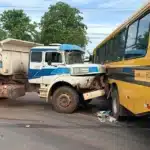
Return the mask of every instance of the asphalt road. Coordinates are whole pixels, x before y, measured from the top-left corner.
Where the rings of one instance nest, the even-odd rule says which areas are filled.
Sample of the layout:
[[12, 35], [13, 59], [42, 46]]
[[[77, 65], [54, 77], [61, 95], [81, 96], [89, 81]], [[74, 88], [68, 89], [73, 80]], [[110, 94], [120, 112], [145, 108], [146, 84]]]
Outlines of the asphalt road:
[[[128, 121], [120, 123], [100, 123], [95, 114], [95, 106], [93, 106], [88, 109], [82, 109], [82, 108], [75, 113], [70, 115], [59, 114], [52, 111], [50, 106], [39, 100], [39, 99], [36, 95], [32, 93], [23, 98], [16, 101], [0, 101], [0, 150], [149, 150], [150, 144], [150, 121], [147, 119], [136, 119], [133, 121]], [[97, 106], [104, 108], [104, 103], [95, 101], [94, 103], [100, 103]]]

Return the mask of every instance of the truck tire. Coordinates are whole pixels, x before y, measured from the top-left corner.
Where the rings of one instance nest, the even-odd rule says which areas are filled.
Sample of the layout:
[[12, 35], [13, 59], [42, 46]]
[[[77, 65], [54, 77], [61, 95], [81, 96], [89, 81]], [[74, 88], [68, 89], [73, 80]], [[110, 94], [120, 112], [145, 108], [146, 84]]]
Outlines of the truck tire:
[[55, 111], [61, 113], [72, 113], [77, 109], [79, 102], [79, 96], [77, 92], [72, 88], [68, 86], [61, 86], [63, 87], [59, 87], [53, 94], [52, 99], [52, 106]]

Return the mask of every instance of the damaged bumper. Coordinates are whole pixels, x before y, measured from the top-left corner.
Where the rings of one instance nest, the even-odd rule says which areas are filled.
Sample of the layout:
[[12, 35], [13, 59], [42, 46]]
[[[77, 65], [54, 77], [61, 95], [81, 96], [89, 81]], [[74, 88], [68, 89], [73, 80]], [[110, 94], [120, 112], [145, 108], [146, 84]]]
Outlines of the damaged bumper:
[[95, 90], [97, 91], [88, 92], [83, 94], [84, 100], [87, 100], [95, 98], [100, 97], [105, 95], [105, 91], [103, 90]]

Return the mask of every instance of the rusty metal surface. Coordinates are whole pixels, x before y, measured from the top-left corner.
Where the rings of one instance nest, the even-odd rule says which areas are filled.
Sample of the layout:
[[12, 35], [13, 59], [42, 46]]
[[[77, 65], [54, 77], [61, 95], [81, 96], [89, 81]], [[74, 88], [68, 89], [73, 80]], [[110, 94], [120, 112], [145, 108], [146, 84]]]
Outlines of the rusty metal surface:
[[5, 86], [0, 85], [0, 97], [3, 98], [7, 98], [8, 96], [8, 92], [6, 88], [3, 87]]
[[99, 75], [95, 76], [95, 77], [90, 84], [90, 89], [95, 89], [96, 90], [103, 89], [105, 86], [104, 80], [104, 76], [102, 75]]
[[18, 84], [19, 85], [15, 84], [8, 84], [6, 85], [0, 85], [0, 98], [4, 98], [15, 99], [21, 96], [24, 96], [25, 94], [25, 90], [24, 85]]

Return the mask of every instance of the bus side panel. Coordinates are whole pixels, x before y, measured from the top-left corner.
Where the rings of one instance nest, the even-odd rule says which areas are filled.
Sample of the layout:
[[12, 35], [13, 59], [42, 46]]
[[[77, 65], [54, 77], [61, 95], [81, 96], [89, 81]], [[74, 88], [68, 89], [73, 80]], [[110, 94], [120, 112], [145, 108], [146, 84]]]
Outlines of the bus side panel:
[[123, 106], [134, 114], [139, 115], [137, 114], [147, 113], [150, 109], [146, 108], [145, 105], [146, 104], [150, 104], [150, 87], [148, 87], [131, 83], [117, 80], [111, 79], [109, 80], [110, 84], [115, 83], [117, 86], [119, 95], [120, 103]]
[[112, 84], [116, 84], [118, 92], [120, 103], [120, 104], [126, 108], [128, 110], [134, 113], [134, 109], [135, 111], [134, 106], [134, 105], [133, 101], [126, 98], [127, 95], [131, 95], [132, 93], [130, 87], [131, 86], [127, 84], [129, 83], [124, 82], [119, 80], [109, 79], [109, 83]]
[[149, 106], [150, 104], [150, 87], [141, 86], [141, 85], [134, 87], [135, 85], [134, 86], [132, 85], [135, 90], [134, 89], [135, 93], [135, 98], [133, 100], [136, 107], [135, 106], [136, 110], [135, 108], [135, 114], [145, 113], [150, 112], [150, 109], [147, 109], [149, 108], [144, 106], [148, 104]]

